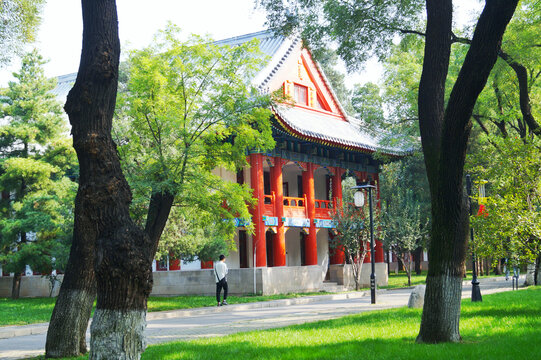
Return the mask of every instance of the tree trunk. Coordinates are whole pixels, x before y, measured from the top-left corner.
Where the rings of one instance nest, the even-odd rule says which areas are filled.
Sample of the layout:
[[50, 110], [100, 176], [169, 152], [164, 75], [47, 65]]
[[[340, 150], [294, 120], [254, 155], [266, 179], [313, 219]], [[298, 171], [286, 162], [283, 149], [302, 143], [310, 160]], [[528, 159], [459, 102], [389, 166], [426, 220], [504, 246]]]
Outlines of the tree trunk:
[[80, 177], [78, 193], [75, 202], [75, 215], [73, 240], [64, 277], [49, 324], [45, 349], [47, 358], [75, 357], [87, 352], [86, 333], [93, 304], [96, 297], [96, 283], [93, 265], [95, 245], [97, 234], [96, 228], [84, 209], [90, 206], [92, 198], [92, 187], [88, 183], [88, 179]]
[[[21, 268], [23, 269], [20, 269], [14, 273], [14, 276], [12, 284], [12, 299], [19, 299], [20, 295], [20, 289], [22, 277], [22, 273], [25, 271], [25, 267]], [[20, 233], [20, 240], [21, 244], [27, 243], [26, 242], [27, 238], [25, 232]], [[21, 199], [24, 195], [24, 191], [26, 187], [24, 179], [23, 178], [21, 189]]]
[[417, 341], [431, 343], [460, 341], [459, 323], [461, 294], [468, 229], [468, 216], [462, 181], [466, 150], [471, 127], [472, 111], [479, 94], [485, 85], [489, 74], [496, 60], [504, 31], [515, 9], [517, 1], [499, 0], [488, 1], [480, 17], [469, 49], [444, 111], [445, 85], [450, 57], [452, 14], [452, 0], [427, 0], [427, 19], [425, 53], [419, 92], [419, 122], [428, 178], [430, 186], [433, 222], [429, 252], [430, 266], [428, 272], [425, 299], [420, 330]]
[[[118, 36], [118, 25], [115, 0], [83, 0], [83, 45], [80, 65], [75, 85], [69, 94], [65, 108], [71, 123], [75, 149], [79, 158], [80, 178], [78, 200], [81, 204], [75, 217], [75, 228], [81, 234], [91, 234], [90, 243], [94, 238], [94, 256], [85, 255], [93, 260], [97, 289], [97, 307], [91, 329], [91, 346], [90, 359], [138, 359], [144, 348], [144, 336], [146, 301], [152, 287], [151, 265], [155, 247], [146, 234], [134, 224], [129, 215], [131, 192], [122, 173], [116, 147], [111, 136], [112, 119], [115, 106], [120, 48]], [[93, 298], [92, 294], [77, 292], [75, 297]]]
[[422, 273], [422, 263], [423, 251], [423, 247], [418, 247], [415, 251], [415, 269], [416, 275], [421, 275]]
[[535, 261], [534, 280], [534, 285], [539, 285], [539, 275], [541, 264], [541, 256], [538, 256]]
[[20, 295], [20, 288], [21, 280], [22, 276], [21, 271], [17, 271], [19, 272], [15, 272], [14, 275], [12, 283], [12, 299], [19, 299]]
[[528, 77], [528, 73], [525, 66], [517, 62], [509, 55], [502, 50], [501, 50], [499, 55], [514, 71], [518, 80], [519, 90], [519, 100], [520, 108], [524, 121], [535, 135], [541, 136], [541, 128], [532, 114], [529, 94]]
[[480, 276], [484, 276], [484, 275], [483, 258], [479, 258], [478, 262], [477, 263], [477, 271]]

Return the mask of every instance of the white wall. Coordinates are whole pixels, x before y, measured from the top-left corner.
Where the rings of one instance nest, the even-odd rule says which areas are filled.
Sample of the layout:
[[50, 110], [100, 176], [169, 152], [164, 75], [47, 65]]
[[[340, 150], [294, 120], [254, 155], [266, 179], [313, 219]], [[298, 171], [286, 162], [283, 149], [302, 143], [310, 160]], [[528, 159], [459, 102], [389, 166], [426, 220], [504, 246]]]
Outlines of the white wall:
[[318, 265], [323, 266], [326, 268], [329, 262], [328, 235], [328, 229], [322, 228], [317, 231], [317, 249]]
[[319, 200], [328, 200], [327, 198], [326, 187], [326, 178], [327, 170], [326, 170], [322, 168], [318, 168], [314, 173], [315, 198]]
[[292, 227], [287, 230], [285, 234], [286, 256], [286, 266], [301, 266], [300, 241], [300, 228], [294, 228]]
[[282, 179], [283, 183], [288, 183], [289, 195], [291, 197], [302, 197], [302, 194], [298, 195], [298, 182], [297, 177], [303, 174], [297, 166], [297, 165], [292, 164], [288, 164], [283, 167], [283, 172]]

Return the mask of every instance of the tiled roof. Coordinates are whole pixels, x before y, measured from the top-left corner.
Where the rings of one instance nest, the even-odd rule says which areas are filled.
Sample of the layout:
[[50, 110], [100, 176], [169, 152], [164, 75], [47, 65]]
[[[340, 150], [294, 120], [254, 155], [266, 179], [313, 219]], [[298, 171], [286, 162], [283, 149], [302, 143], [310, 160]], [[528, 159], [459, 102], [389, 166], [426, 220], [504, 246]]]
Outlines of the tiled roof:
[[214, 44], [219, 46], [230, 45], [230, 46], [239, 45], [252, 40], [257, 39], [260, 41], [259, 47], [261, 52], [268, 56], [273, 56], [278, 50], [282, 44], [285, 40], [284, 36], [279, 35], [275, 35], [272, 31], [267, 30], [230, 38], [217, 41]]
[[[323, 142], [330, 146], [336, 146], [358, 151], [369, 152], [381, 151], [386, 154], [399, 156], [405, 152], [399, 149], [383, 149], [374, 137], [361, 131], [360, 127], [353, 122], [345, 121], [334, 116], [301, 108], [281, 105], [273, 108], [274, 112], [283, 128], [291, 135], [318, 142]], [[268, 61], [251, 82], [263, 93], [269, 92], [267, 84], [277, 72], [300, 42], [300, 38], [286, 38], [269, 30], [258, 32], [221, 40], [214, 42], [218, 46], [228, 45], [235, 46], [258, 38], [261, 52], [268, 57]], [[58, 86], [53, 92], [59, 99], [64, 101], [76, 78], [76, 73], [58, 77]], [[317, 67], [324, 81], [330, 90], [343, 114], [345, 113], [334, 93], [332, 88], [321, 68], [316, 62]]]
[[59, 102], [60, 100], [63, 104], [66, 100], [67, 95], [73, 86], [77, 77], [77, 73], [72, 73], [64, 75], [57, 77], [57, 86], [51, 92], [58, 98]]
[[274, 105], [273, 110], [281, 125], [289, 133], [294, 136], [309, 139], [324, 143], [331, 146], [336, 146], [358, 151], [367, 152], [371, 152], [380, 151], [385, 154], [398, 156], [404, 154], [403, 150], [395, 148], [382, 148], [374, 137], [362, 131], [360, 127], [357, 125], [334, 116], [297, 107], [282, 105]]

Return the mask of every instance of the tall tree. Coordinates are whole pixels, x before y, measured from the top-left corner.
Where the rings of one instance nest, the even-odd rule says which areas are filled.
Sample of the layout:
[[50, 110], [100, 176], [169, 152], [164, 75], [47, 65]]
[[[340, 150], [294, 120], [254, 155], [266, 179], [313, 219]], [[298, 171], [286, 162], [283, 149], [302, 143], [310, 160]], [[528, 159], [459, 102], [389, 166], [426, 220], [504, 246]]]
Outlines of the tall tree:
[[[116, 98], [120, 49], [116, 5], [114, 0], [82, 0], [83, 24], [83, 43], [80, 66], [75, 84], [69, 94], [65, 108], [72, 126], [73, 142], [78, 157], [80, 169], [79, 187], [75, 203], [75, 216], [73, 242], [64, 280], [51, 319], [47, 337], [46, 357], [76, 356], [86, 351], [85, 335], [92, 304], [96, 295], [96, 288], [100, 289], [92, 329], [93, 353], [91, 358], [137, 358], [143, 349], [143, 329], [146, 300], [152, 285], [151, 267], [153, 247], [148, 237], [134, 224], [129, 215], [129, 206], [131, 198], [129, 187], [122, 173], [116, 147], [111, 136], [112, 121]], [[119, 339], [124, 336], [124, 347]]]
[[41, 20], [39, 15], [45, 0], [3, 0], [0, 4], [0, 66], [9, 64], [14, 55], [20, 55], [23, 50], [25, 44], [32, 42], [35, 38], [37, 28]]
[[[225, 207], [245, 212], [246, 189], [219, 182], [210, 172], [215, 166], [243, 164], [245, 147], [250, 144], [264, 149], [270, 136], [269, 111], [260, 107], [260, 97], [241, 86], [246, 84], [242, 70], [250, 69], [244, 47], [232, 48], [230, 54], [215, 54], [209, 46], [188, 46], [172, 42], [172, 33], [165, 33], [165, 38], [171, 46], [162, 53], [150, 48], [140, 52], [131, 59], [130, 75], [119, 113], [133, 122], [125, 129], [130, 137], [118, 139], [134, 151], [132, 162], [127, 161], [128, 168], [143, 160], [140, 169], [146, 177], [139, 182], [149, 200], [144, 231], [130, 218], [131, 191], [122, 171], [117, 149], [111, 134], [116, 99], [120, 51], [115, 0], [83, 1], [83, 47], [77, 80], [69, 94], [65, 108], [69, 116], [80, 169], [79, 189], [75, 204], [74, 240], [64, 282], [49, 327], [46, 349], [47, 357], [62, 357], [86, 351], [84, 337], [93, 300], [97, 292], [97, 305], [91, 328], [91, 358], [137, 359], [144, 350], [144, 333], [147, 299], [152, 287], [151, 265], [171, 208], [178, 194], [180, 204], [189, 205], [192, 197], [203, 199], [207, 190], [204, 185], [215, 185], [218, 191], [210, 193], [201, 204], [221, 206], [225, 195], [231, 194]], [[221, 81], [216, 88], [207, 73], [221, 68]], [[227, 222], [219, 222], [225, 227], [233, 227]], [[215, 210], [222, 214], [232, 214], [225, 211]], [[237, 71], [243, 76], [234, 76]]]
[[[179, 31], [172, 25], [157, 34], [151, 47], [131, 53], [127, 68], [128, 80], [119, 95], [114, 131], [128, 179], [135, 192], [137, 206], [134, 210], [147, 212], [135, 218], [146, 219], [145, 230], [156, 244], [162, 233], [172, 206], [186, 208], [184, 219], [198, 222], [200, 227], [213, 228], [215, 238], [232, 240], [235, 230], [234, 223], [221, 220], [250, 216], [246, 204], [251, 201], [251, 191], [247, 186], [231, 182], [215, 174], [214, 169], [221, 168], [234, 172], [247, 164], [245, 153], [247, 148], [269, 149], [274, 145], [270, 125], [269, 95], [260, 95], [249, 82], [264, 63], [257, 42], [250, 42], [235, 47], [214, 45], [211, 39], [194, 36], [183, 42], [178, 39]], [[197, 221], [193, 215], [195, 211], [199, 212]]]
[[35, 271], [50, 273], [54, 264], [54, 252], [69, 236], [66, 223], [71, 223], [69, 199], [74, 192], [74, 187], [66, 174], [75, 167], [74, 155], [62, 134], [67, 131], [59, 102], [50, 92], [55, 86], [55, 81], [46, 78], [42, 67], [45, 62], [36, 50], [23, 56], [21, 71], [14, 74], [17, 81], [9, 82], [9, 87], [2, 91], [1, 105], [2, 123], [0, 127], [0, 190], [4, 195], [2, 201], [0, 225], [0, 259], [4, 264], [4, 269], [14, 273], [12, 297], [19, 298], [21, 274], [27, 264]]
[[373, 50], [378, 54], [384, 54], [394, 35], [402, 33], [416, 33], [425, 37], [423, 68], [419, 88], [418, 102], [419, 122], [431, 197], [432, 217], [431, 241], [429, 251], [430, 268], [427, 279], [427, 288], [420, 331], [417, 340], [423, 342], [459, 341], [460, 298], [466, 247], [468, 219], [465, 205], [462, 180], [466, 149], [471, 127], [471, 116], [476, 100], [484, 86], [498, 55], [504, 31], [516, 8], [518, 0], [488, 0], [477, 22], [472, 41], [446, 105], [445, 100], [445, 90], [452, 44], [455, 39], [452, 29], [453, 4], [451, 0], [440, 1], [426, 0], [426, 27], [424, 31], [414, 27], [418, 22], [422, 1], [386, 2], [361, 1], [353, 3], [333, 0], [318, 2], [307, 0], [288, 1], [262, 0], [258, 1], [270, 11], [270, 24], [289, 31], [300, 27], [312, 47], [314, 38], [337, 40], [339, 53], [348, 64], [355, 67]]

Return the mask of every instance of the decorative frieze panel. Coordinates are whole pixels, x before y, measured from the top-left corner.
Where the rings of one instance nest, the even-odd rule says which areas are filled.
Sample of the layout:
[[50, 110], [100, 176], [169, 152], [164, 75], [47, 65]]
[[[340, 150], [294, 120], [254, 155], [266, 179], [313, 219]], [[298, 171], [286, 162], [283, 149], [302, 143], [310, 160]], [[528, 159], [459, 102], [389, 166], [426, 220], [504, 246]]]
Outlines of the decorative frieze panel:
[[277, 217], [267, 216], [263, 216], [262, 219], [266, 227], [267, 226], [278, 226], [278, 219]]
[[284, 226], [289, 227], [298, 227], [309, 228], [310, 226], [310, 219], [308, 218], [299, 218], [283, 217], [282, 220], [284, 224]]
[[316, 219], [318, 218], [314, 219], [314, 223], [317, 229], [318, 228], [326, 228], [331, 229], [336, 227], [336, 226], [333, 220], [327, 219]]

